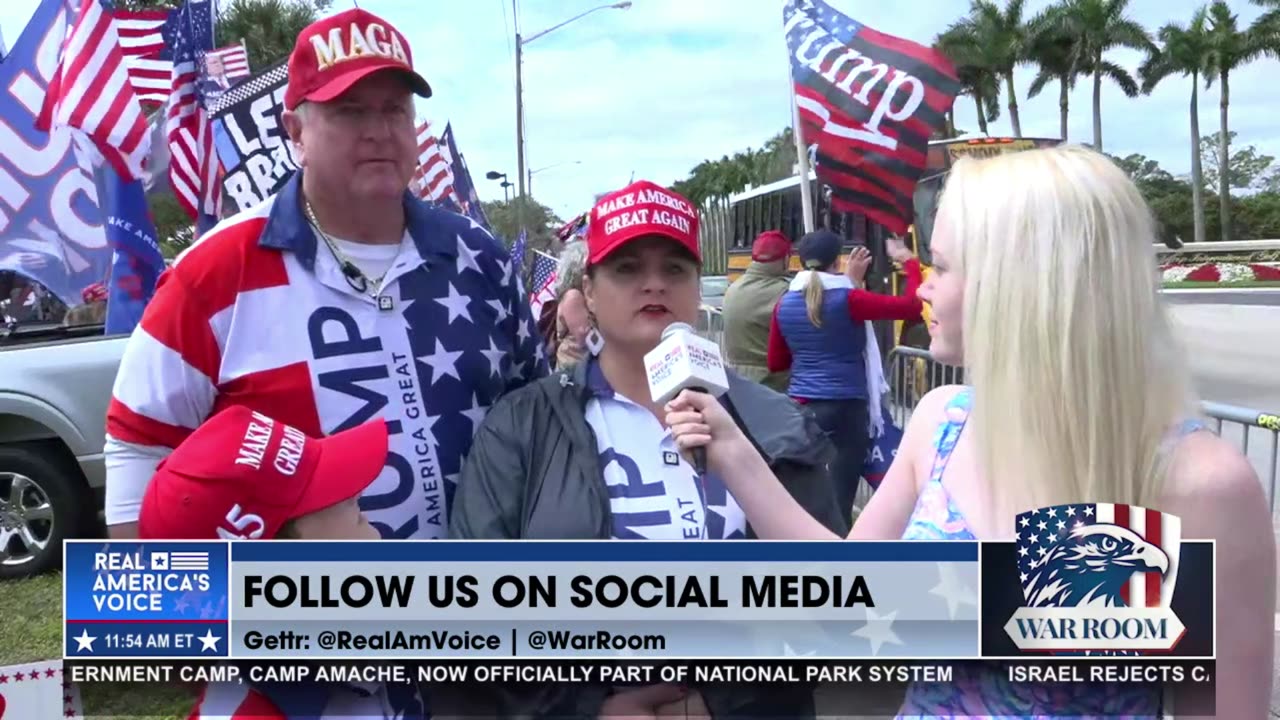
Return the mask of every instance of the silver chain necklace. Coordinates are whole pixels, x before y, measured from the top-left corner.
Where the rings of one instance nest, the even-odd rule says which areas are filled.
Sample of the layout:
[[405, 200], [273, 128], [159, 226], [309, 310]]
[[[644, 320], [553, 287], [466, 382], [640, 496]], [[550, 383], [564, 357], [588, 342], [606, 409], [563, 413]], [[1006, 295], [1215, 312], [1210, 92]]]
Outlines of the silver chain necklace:
[[348, 272], [354, 272], [363, 284], [363, 289], [354, 288], [374, 298], [378, 298], [378, 291], [386, 272], [376, 278], [369, 278], [360, 267], [349, 259], [337, 245], [336, 241], [321, 228], [314, 210], [310, 201], [304, 199], [304, 207], [309, 222], [318, 235], [322, 238], [345, 276], [349, 276]]

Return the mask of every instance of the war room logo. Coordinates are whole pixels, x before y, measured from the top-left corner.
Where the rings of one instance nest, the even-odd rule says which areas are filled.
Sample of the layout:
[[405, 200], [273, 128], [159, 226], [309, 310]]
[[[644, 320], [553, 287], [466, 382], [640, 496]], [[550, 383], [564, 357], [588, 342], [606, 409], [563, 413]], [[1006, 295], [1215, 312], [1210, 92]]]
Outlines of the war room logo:
[[1016, 523], [1017, 567], [1026, 605], [1015, 612], [1004, 628], [1022, 651], [1048, 651], [1060, 654], [1110, 655], [1168, 652], [1176, 646], [1186, 629], [1170, 607], [1177, 576], [1181, 526], [1179, 517], [1135, 506], [1096, 503], [1052, 506], [1019, 514]]

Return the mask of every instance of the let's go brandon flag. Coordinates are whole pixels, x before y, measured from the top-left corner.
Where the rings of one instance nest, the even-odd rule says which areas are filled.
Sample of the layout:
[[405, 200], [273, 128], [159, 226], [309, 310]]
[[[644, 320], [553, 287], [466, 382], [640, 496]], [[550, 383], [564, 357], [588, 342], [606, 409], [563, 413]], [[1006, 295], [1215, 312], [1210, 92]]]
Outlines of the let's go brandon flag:
[[938, 51], [867, 28], [819, 0], [785, 0], [784, 26], [803, 140], [808, 145], [816, 145], [816, 175], [832, 189], [832, 204], [837, 210], [861, 213], [895, 233], [904, 233], [913, 219], [913, 190], [925, 166], [929, 137], [942, 126], [959, 89], [954, 66]]

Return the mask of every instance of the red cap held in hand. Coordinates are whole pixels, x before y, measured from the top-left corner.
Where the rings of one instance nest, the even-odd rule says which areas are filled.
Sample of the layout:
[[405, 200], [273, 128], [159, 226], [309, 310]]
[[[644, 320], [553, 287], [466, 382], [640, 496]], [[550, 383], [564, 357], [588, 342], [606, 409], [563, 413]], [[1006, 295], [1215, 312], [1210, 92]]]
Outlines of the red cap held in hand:
[[401, 71], [415, 93], [423, 97], [431, 97], [432, 91], [426, 80], [413, 69], [412, 56], [408, 42], [402, 34], [386, 21], [362, 9], [354, 8], [312, 23], [300, 33], [289, 59], [285, 107], [291, 111], [304, 101], [327, 102], [336, 98], [361, 79], [374, 72], [389, 69]]
[[661, 236], [674, 240], [689, 251], [701, 263], [698, 211], [688, 200], [676, 193], [649, 181], [638, 181], [618, 191], [603, 196], [591, 210], [587, 231], [588, 263], [594, 265], [604, 260], [610, 253], [634, 239], [649, 236]]
[[310, 438], [299, 430], [241, 406], [233, 406], [206, 420], [163, 461], [148, 486], [139, 517], [139, 537], [143, 539], [267, 539], [275, 536], [286, 522], [356, 497], [377, 478], [384, 466], [389, 446], [387, 423], [379, 419], [321, 439]]

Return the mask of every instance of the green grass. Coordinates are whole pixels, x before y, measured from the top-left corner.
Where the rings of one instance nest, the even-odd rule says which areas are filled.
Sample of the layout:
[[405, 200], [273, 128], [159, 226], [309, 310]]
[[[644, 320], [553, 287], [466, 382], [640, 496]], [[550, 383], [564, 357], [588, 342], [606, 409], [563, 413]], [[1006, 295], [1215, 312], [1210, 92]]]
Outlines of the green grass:
[[[0, 666], [48, 661], [61, 658], [62, 628], [62, 578], [60, 573], [49, 573], [31, 579], [0, 581]], [[195, 697], [195, 689], [175, 685], [163, 686], [132, 684], [91, 684], [80, 687], [85, 719], [182, 720], [188, 716]]]
[[1163, 283], [1164, 289], [1210, 289], [1217, 288], [1242, 289], [1276, 287], [1280, 287], [1280, 281], [1255, 281], [1232, 283], [1185, 281], [1167, 282]]

